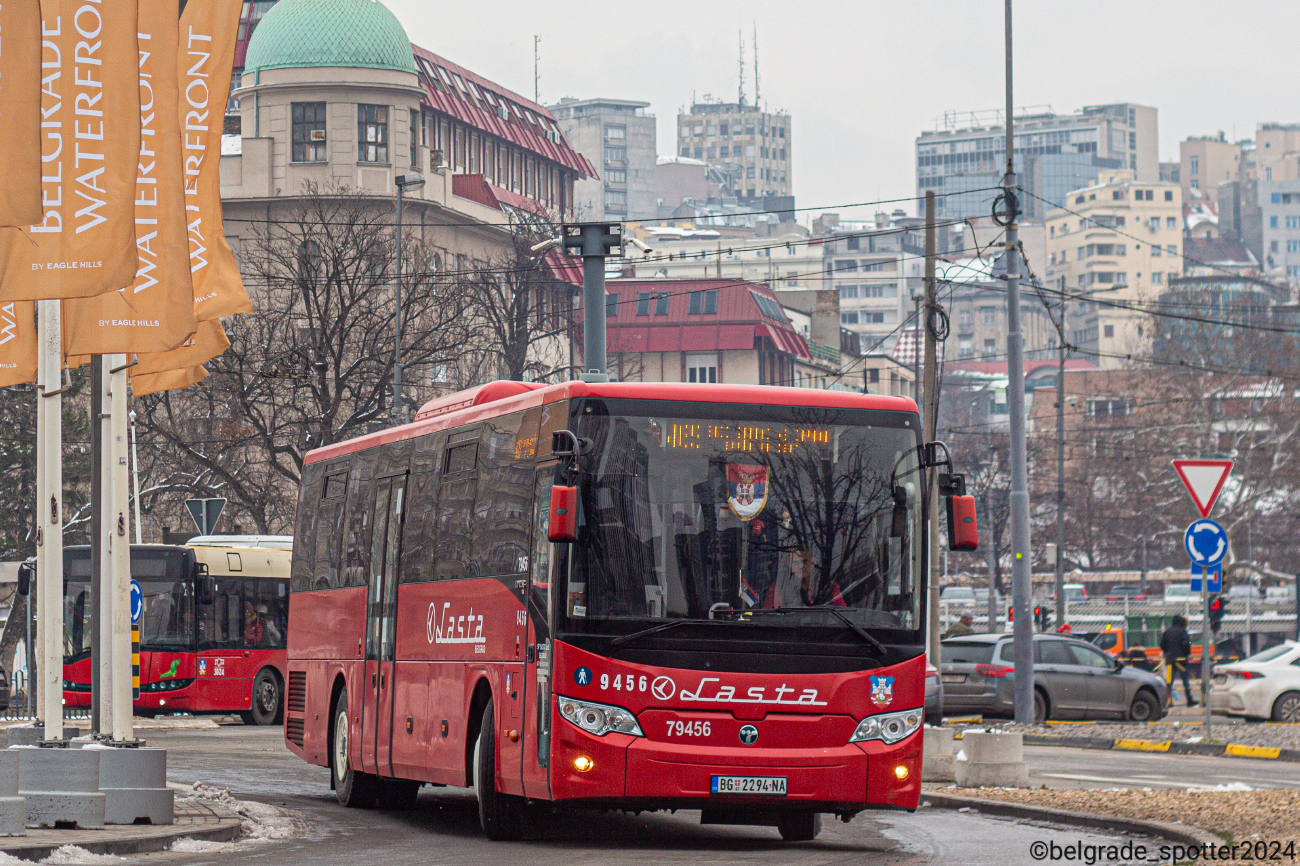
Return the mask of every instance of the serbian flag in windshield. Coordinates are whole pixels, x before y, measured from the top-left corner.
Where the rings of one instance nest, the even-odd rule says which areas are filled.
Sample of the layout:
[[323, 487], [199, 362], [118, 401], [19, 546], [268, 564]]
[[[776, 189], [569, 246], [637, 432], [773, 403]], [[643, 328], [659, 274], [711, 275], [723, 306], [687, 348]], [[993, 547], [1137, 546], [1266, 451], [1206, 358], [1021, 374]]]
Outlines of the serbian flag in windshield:
[[743, 521], [749, 521], [758, 515], [763, 509], [767, 500], [768, 467], [748, 464], [727, 464], [728, 506], [736, 517]]

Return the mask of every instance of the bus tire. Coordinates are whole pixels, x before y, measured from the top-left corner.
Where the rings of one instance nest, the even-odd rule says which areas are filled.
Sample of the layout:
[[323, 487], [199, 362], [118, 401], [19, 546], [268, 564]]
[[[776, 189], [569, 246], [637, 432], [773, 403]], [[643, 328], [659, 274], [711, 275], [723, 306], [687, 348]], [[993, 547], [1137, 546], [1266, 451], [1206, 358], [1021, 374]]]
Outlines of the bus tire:
[[357, 771], [349, 766], [348, 751], [349, 731], [347, 694], [343, 691], [335, 705], [330, 735], [330, 763], [336, 797], [341, 805], [352, 808], [368, 808], [374, 806], [378, 790], [378, 779], [373, 775]]
[[802, 842], [814, 840], [821, 831], [821, 817], [819, 813], [811, 812], [801, 812], [782, 817], [779, 821], [777, 828], [783, 840], [787, 842]]
[[526, 816], [524, 799], [498, 792], [495, 787], [495, 771], [496, 749], [493, 699], [489, 698], [482, 715], [478, 740], [475, 745], [473, 763], [474, 786], [478, 800], [480, 823], [487, 837], [494, 841], [518, 840], [523, 835]]
[[253, 682], [251, 696], [251, 710], [241, 714], [246, 724], [265, 726], [282, 723], [283, 692], [278, 675], [273, 668], [268, 667], [259, 671]]

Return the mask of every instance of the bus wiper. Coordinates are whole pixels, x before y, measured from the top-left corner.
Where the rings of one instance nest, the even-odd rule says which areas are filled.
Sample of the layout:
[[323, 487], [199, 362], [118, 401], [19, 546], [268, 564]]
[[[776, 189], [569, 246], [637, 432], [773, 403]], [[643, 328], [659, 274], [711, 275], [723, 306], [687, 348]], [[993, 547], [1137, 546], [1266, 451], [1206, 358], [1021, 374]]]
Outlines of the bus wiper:
[[887, 653], [886, 647], [864, 629], [852, 620], [845, 612], [835, 605], [817, 605], [817, 609], [827, 610], [843, 622], [845, 626], [851, 629], [879, 652], [883, 654]]
[[671, 629], [683, 624], [697, 624], [711, 622], [707, 620], [696, 618], [681, 618], [672, 620], [629, 634], [614, 638], [611, 645], [617, 646], [637, 640], [641, 638]]

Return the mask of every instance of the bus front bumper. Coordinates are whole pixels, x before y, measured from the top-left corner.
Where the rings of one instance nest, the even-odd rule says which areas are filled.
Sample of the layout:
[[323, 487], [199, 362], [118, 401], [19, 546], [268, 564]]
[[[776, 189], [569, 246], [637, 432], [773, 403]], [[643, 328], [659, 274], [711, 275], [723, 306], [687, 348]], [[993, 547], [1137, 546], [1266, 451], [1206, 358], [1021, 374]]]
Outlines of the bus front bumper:
[[[851, 812], [866, 809], [915, 809], [919, 803], [922, 756], [922, 735], [920, 731], [891, 746], [878, 741], [812, 749], [694, 746], [611, 733], [598, 738], [558, 719], [551, 772], [553, 794], [557, 800], [615, 798], [640, 804], [647, 808], [759, 808], [776, 812], [806, 810]], [[787, 791], [783, 796], [745, 796], [712, 794], [714, 776], [785, 778]], [[591, 768], [581, 773], [574, 765], [581, 756], [591, 761]]]

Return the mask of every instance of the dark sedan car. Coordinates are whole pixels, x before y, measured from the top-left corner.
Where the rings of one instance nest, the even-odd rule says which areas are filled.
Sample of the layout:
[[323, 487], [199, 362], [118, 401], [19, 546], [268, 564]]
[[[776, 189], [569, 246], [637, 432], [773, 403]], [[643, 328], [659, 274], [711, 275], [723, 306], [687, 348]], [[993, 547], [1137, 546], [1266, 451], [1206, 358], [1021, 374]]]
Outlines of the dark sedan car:
[[[1054, 635], [1034, 635], [1034, 719], [1124, 719], [1141, 722], [1158, 720], [1163, 714], [1167, 699], [1167, 687], [1161, 678], [1112, 658], [1087, 642]], [[944, 710], [949, 713], [979, 713], [995, 716], [1013, 714], [1014, 662], [1011, 636], [1002, 634], [974, 634], [942, 641], [941, 681], [944, 689]]]

